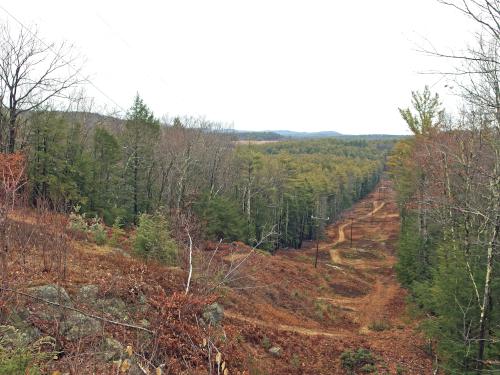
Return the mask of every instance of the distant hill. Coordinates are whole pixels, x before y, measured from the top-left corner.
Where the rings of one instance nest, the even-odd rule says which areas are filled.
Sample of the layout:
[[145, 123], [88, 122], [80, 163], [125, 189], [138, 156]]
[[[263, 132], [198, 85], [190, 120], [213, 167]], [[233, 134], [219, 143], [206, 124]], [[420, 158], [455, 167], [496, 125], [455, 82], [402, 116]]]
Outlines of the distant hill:
[[370, 134], [354, 135], [344, 134], [334, 131], [306, 132], [301, 132], [285, 130], [255, 131], [247, 131], [235, 130], [235, 134], [238, 140], [243, 141], [249, 140], [250, 141], [280, 141], [293, 140], [308, 139], [331, 138], [336, 138], [347, 141], [354, 140], [392, 140], [407, 137], [404, 135], [376, 134]]
[[286, 140], [286, 137], [275, 132], [269, 131], [241, 131], [235, 130], [235, 134], [238, 140], [243, 141], [269, 141]]
[[276, 133], [284, 137], [291, 138], [319, 138], [334, 137], [341, 136], [342, 134], [338, 132], [334, 131], [330, 131], [308, 132], [301, 132], [285, 130], [273, 130], [270, 132]]

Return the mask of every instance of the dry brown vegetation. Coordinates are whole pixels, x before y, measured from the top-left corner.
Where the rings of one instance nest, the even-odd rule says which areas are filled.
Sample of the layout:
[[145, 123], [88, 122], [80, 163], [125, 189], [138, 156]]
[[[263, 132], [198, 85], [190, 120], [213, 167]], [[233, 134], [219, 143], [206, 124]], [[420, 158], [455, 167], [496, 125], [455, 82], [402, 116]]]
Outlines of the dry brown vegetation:
[[[8, 218], [14, 239], [9, 264], [8, 289], [30, 294], [30, 287], [52, 284], [60, 285], [67, 291], [74, 309], [101, 318], [98, 333], [71, 339], [61, 333], [69, 312], [62, 307], [53, 308], [56, 319], [46, 318], [44, 302], [5, 290], [2, 295], [2, 324], [21, 318], [44, 334], [55, 337], [60, 355], [48, 365], [50, 369], [75, 374], [116, 373], [130, 356], [123, 352], [114, 363], [103, 360], [103, 345], [110, 337], [130, 347], [138, 373], [162, 369], [163, 373], [222, 373], [222, 364], [229, 374], [345, 374], [339, 359], [344, 351], [365, 348], [373, 353], [379, 373], [396, 373], [396, 367], [404, 369], [407, 374], [425, 374], [431, 371], [431, 359], [425, 353], [425, 344], [405, 315], [404, 293], [393, 276], [394, 248], [398, 232], [397, 209], [392, 191], [386, 194], [373, 193], [344, 215], [346, 221], [328, 227], [327, 238], [321, 242], [318, 268], [314, 268], [315, 246], [311, 243], [302, 250], [280, 250], [272, 256], [239, 243], [210, 244], [195, 252], [195, 275], [190, 294], [184, 295], [186, 272], [182, 269], [146, 263], [129, 255], [128, 234], [120, 240], [121, 250], [94, 244], [84, 239], [76, 239], [67, 228], [67, 217], [43, 211], [14, 210]], [[208, 326], [201, 321], [204, 307], [216, 301], [225, 306], [225, 317], [220, 327]], [[98, 293], [90, 299], [81, 297], [81, 286], [96, 285]], [[350, 227], [343, 225], [353, 217], [353, 244], [350, 248]], [[271, 347], [282, 348], [278, 356], [268, 352]], [[26, 317], [22, 311], [31, 311]]]

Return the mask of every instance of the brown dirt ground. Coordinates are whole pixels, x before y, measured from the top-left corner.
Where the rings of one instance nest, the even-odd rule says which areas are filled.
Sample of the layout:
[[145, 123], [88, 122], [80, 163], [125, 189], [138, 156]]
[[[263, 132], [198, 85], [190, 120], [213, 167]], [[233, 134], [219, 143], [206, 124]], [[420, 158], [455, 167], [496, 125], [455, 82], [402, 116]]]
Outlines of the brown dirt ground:
[[[280, 250], [273, 257], [256, 253], [248, 258], [240, 276], [244, 282], [234, 284], [225, 298], [227, 325], [246, 326], [249, 333], [243, 338], [243, 342], [252, 342], [252, 361], [246, 361], [255, 367], [250, 373], [261, 374], [344, 374], [339, 358], [342, 352], [363, 347], [372, 351], [378, 359], [377, 366], [380, 374], [396, 374], [396, 367], [403, 368], [406, 374], [432, 374], [432, 362], [422, 349], [425, 345], [423, 338], [415, 331], [415, 323], [407, 316], [405, 302], [406, 293], [397, 282], [394, 270], [396, 260], [395, 249], [399, 231], [399, 216], [394, 194], [389, 181], [383, 181], [382, 186], [386, 190], [377, 189], [343, 215], [344, 219], [326, 228], [326, 239], [319, 244], [319, 267], [314, 269], [315, 243], [309, 243], [301, 250]], [[263, 347], [263, 341], [282, 346], [284, 350], [282, 357], [274, 358]], [[233, 256], [225, 255], [225, 259], [242, 259], [246, 250], [239, 249]], [[353, 225], [352, 248], [350, 235], [351, 217]]]
[[[209, 243], [197, 258], [192, 293], [208, 293], [200, 269], [207, 268], [207, 255], [210, 260], [209, 268], [224, 271], [234, 269], [217, 299], [225, 306], [225, 316], [219, 341], [230, 374], [346, 374], [340, 363], [340, 356], [345, 350], [368, 349], [376, 356], [379, 374], [396, 374], [396, 366], [403, 368], [406, 374], [431, 374], [432, 360], [424, 353], [425, 342], [415, 329], [415, 325], [405, 312], [405, 292], [398, 284], [394, 273], [395, 251], [399, 230], [398, 210], [390, 183], [384, 180], [385, 194], [372, 193], [343, 215], [344, 219], [328, 227], [326, 239], [320, 243], [318, 267], [314, 269], [315, 243], [308, 243], [300, 250], [283, 249], [272, 255], [251, 249], [241, 243], [216, 245]], [[9, 265], [9, 286], [19, 288], [57, 282], [74, 295], [81, 284], [98, 284], [102, 295], [119, 297], [133, 305], [137, 303], [137, 290], [149, 297], [157, 296], [159, 289], [169, 295], [183, 292], [186, 275], [181, 268], [169, 268], [125, 256], [131, 245], [125, 237], [120, 253], [106, 246], [98, 246], [87, 241], [70, 239], [71, 247], [53, 240], [50, 229], [36, 227], [37, 223], [46, 222], [48, 218], [35, 216], [32, 212], [19, 210], [11, 215], [12, 220], [21, 224], [20, 230], [47, 231], [48, 235], [39, 240], [49, 242], [47, 254], [28, 249]], [[79, 343], [77, 348], [65, 347], [65, 356], [53, 366], [59, 370], [65, 369], [73, 374], [110, 373], [110, 366], [94, 361], [96, 337], [88, 342]], [[107, 326], [106, 331], [122, 342], [131, 342], [136, 348], [144, 342], [141, 336], [117, 327]], [[284, 350], [278, 358], [268, 353], [269, 345], [278, 345]], [[68, 256], [65, 277], [61, 278], [59, 256]], [[54, 226], [63, 231], [66, 218], [53, 216]], [[203, 361], [198, 369], [181, 373], [190, 374], [203, 373]], [[0, 301], [10, 304], [21, 303], [11, 294], [8, 301]], [[152, 318], [146, 314], [133, 317], [135, 321]], [[353, 235], [351, 248], [350, 228], [351, 216], [353, 220]], [[197, 350], [200, 360], [204, 360], [203, 353]], [[63, 247], [69, 251], [58, 251]], [[78, 364], [78, 370], [71, 370]]]

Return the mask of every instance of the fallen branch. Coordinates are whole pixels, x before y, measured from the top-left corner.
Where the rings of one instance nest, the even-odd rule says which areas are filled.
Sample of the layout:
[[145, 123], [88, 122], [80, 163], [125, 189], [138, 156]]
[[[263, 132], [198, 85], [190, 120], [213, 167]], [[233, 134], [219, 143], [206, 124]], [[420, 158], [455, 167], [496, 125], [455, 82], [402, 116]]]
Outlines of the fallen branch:
[[155, 334], [155, 332], [143, 327], [136, 325], [124, 323], [109, 319], [90, 313], [81, 310], [73, 307], [64, 305], [54, 302], [16, 290], [5, 287], [1, 287], [0, 291], [5, 291], [9, 292], [29, 298], [51, 305], [59, 307], [79, 313], [92, 318], [112, 324], [143, 331], [147, 332], [151, 334]]
[[189, 238], [189, 272], [187, 281], [186, 285], [185, 294], [187, 295], [189, 292], [190, 285], [192, 274], [193, 268], [192, 257], [193, 247], [193, 243], [192, 238], [190, 234], [189, 229], [186, 229], [186, 232]]
[[325, 263], [325, 265], [338, 270], [343, 271], [343, 269], [341, 267], [337, 266], [327, 263]]

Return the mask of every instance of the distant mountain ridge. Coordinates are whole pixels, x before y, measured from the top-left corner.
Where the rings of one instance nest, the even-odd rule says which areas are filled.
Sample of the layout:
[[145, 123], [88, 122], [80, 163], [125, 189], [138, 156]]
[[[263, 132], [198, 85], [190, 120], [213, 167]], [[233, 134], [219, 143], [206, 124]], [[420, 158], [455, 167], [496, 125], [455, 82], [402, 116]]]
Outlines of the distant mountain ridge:
[[408, 137], [405, 135], [377, 134], [368, 134], [354, 135], [344, 134], [334, 131], [328, 131], [308, 132], [300, 131], [278, 130], [255, 131], [235, 130], [235, 134], [239, 140], [273, 140], [278, 141], [291, 140], [329, 138], [337, 138], [343, 140], [390, 140]]
[[329, 131], [307, 132], [303, 132], [284, 130], [272, 130], [269, 132], [273, 132], [281, 135], [288, 138], [320, 138], [340, 136], [342, 135], [341, 133], [334, 131]]

